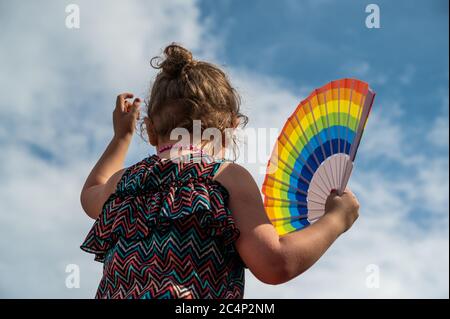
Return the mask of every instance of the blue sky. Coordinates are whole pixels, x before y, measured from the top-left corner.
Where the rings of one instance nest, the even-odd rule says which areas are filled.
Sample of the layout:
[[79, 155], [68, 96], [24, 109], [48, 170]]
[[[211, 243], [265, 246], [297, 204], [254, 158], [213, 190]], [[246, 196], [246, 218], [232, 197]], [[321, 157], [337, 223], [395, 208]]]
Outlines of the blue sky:
[[[213, 21], [212, 31], [222, 36], [227, 41], [219, 56], [223, 63], [248, 69], [271, 76], [283, 78], [292, 89], [305, 85], [319, 86], [331, 79], [348, 76], [351, 67], [359, 71], [361, 77], [371, 80], [382, 76], [386, 81], [373, 81], [372, 85], [379, 93], [378, 99], [389, 97], [400, 99], [408, 106], [408, 116], [403, 120], [415, 125], [428, 121], [442, 110], [434, 107], [423, 109], [424, 104], [439, 104], [439, 91], [447, 88], [448, 78], [448, 1], [377, 1], [381, 11], [381, 29], [368, 29], [364, 27], [366, 5], [371, 2], [354, 0], [334, 1], [201, 1], [202, 19]], [[366, 70], [365, 63], [370, 64], [370, 70]]]
[[[448, 297], [449, 244], [449, 216], [448, 55], [448, 1], [377, 1], [381, 14], [381, 29], [365, 28], [365, 6], [372, 1], [303, 0], [273, 1], [138, 1], [22, 1], [0, 0], [0, 40], [3, 45], [0, 53], [0, 195], [0, 297], [89, 298], [94, 295], [101, 273], [101, 265], [78, 248], [93, 222], [80, 210], [79, 195], [84, 179], [112, 136], [111, 115], [116, 94], [130, 90], [143, 98], [155, 73], [148, 66], [149, 59], [174, 40], [191, 48], [196, 57], [221, 64], [242, 96], [244, 109], [250, 118], [250, 126], [260, 128], [280, 128], [299, 101], [313, 89], [337, 78], [349, 76], [366, 80], [377, 92], [374, 108], [364, 135], [350, 184], [361, 201], [361, 216], [354, 228], [343, 236], [312, 269], [293, 281], [276, 287], [261, 284], [248, 272], [246, 296], [256, 298], [284, 298], [345, 297], [372, 298]], [[70, 3], [78, 4], [81, 12], [80, 29], [72, 30], [65, 28], [65, 6]], [[126, 160], [128, 166], [154, 151], [136, 136]], [[67, 264], [75, 264], [80, 268], [81, 288], [69, 289], [65, 286]], [[367, 288], [366, 281], [372, 265], [379, 268], [380, 288]], [[246, 165], [260, 184], [263, 178], [258, 168], [266, 163], [265, 158], [255, 165]]]
[[[201, 6], [203, 19], [213, 21], [212, 31], [225, 38], [227, 44], [219, 56], [224, 63], [251, 69], [264, 74], [286, 78], [294, 86], [299, 86], [304, 84], [319, 85], [331, 79], [347, 75], [342, 68], [352, 62], [370, 61], [373, 71], [394, 78], [404, 74], [408, 67], [415, 66], [415, 99], [438, 86], [444, 85], [448, 78], [448, 45], [446, 29], [448, 24], [448, 1], [377, 1], [381, 11], [381, 29], [364, 29], [365, 9], [368, 2], [351, 0], [337, 1], [324, 1], [202, 1]], [[405, 92], [396, 85], [389, 90], [400, 96], [405, 96]]]

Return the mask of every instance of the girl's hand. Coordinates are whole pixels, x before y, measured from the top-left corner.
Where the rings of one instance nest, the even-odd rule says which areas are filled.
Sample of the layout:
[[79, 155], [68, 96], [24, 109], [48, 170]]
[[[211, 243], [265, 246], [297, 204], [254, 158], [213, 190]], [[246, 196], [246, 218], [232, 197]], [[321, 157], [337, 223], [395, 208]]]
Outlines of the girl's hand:
[[131, 93], [124, 93], [119, 95], [118, 95], [115, 108], [113, 112], [113, 119], [114, 135], [118, 138], [131, 137], [134, 132], [136, 124], [140, 114], [139, 109], [141, 101], [139, 98], [135, 98], [133, 102], [127, 101], [135, 96]]
[[325, 207], [325, 212], [329, 215], [336, 216], [336, 222], [341, 226], [342, 233], [348, 230], [353, 224], [359, 216], [359, 203], [356, 197], [350, 190], [351, 189], [346, 189], [340, 197], [334, 190], [327, 199]]

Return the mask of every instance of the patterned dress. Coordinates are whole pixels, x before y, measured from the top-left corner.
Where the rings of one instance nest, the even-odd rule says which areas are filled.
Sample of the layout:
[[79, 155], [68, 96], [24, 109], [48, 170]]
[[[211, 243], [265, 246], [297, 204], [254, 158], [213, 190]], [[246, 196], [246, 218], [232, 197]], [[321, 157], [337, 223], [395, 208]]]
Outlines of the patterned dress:
[[114, 192], [107, 200], [100, 215], [91, 229], [81, 247], [84, 251], [95, 254], [95, 260], [103, 262], [103, 274], [95, 298], [242, 298], [244, 291], [244, 265], [235, 248], [234, 242], [239, 236], [239, 231], [236, 227], [230, 211], [227, 207], [228, 192], [222, 185], [212, 179], [222, 163], [214, 161], [211, 157], [200, 154], [188, 154], [175, 161], [161, 159], [156, 155], [152, 155], [126, 169]]

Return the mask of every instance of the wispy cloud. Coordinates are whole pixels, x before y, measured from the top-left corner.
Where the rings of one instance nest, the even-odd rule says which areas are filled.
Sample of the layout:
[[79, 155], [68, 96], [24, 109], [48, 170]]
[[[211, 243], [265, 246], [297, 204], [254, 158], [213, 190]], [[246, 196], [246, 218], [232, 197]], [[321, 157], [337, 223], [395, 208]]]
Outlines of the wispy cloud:
[[362, 79], [370, 83], [370, 85], [375, 87], [384, 85], [388, 82], [389, 78], [389, 72], [374, 69], [368, 61], [360, 60], [362, 61], [350, 61], [345, 64], [341, 67], [342, 72], [348, 76], [357, 77]]

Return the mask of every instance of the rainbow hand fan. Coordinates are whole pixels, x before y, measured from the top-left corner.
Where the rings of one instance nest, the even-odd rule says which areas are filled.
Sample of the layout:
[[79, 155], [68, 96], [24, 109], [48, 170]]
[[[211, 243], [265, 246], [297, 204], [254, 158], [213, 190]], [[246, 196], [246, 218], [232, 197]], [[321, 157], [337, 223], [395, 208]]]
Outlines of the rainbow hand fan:
[[331, 82], [320, 88], [313, 91], [306, 99], [301, 102], [285, 124], [277, 140], [268, 164], [266, 176], [262, 189], [266, 213], [280, 235], [301, 229], [318, 220], [325, 213], [325, 203], [328, 196], [334, 188], [339, 194], [344, 191], [351, 174], [355, 157], [373, 102], [375, 94], [366, 83], [356, 79], [342, 79]]

